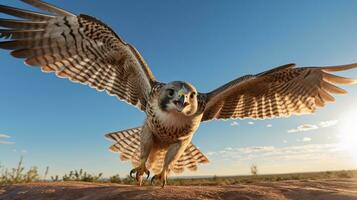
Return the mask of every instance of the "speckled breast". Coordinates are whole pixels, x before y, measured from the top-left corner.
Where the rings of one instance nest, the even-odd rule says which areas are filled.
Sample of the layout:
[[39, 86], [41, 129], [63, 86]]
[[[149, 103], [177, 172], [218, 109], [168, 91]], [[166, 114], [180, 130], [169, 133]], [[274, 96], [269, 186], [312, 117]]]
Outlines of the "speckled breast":
[[184, 117], [181, 118], [172, 116], [170, 114], [162, 113], [164, 111], [159, 111], [150, 105], [149, 106], [149, 112], [147, 112], [147, 118], [146, 122], [148, 126], [151, 130], [153, 135], [159, 140], [164, 143], [175, 143], [181, 140], [191, 137], [197, 129], [199, 125], [198, 120], [194, 118]]

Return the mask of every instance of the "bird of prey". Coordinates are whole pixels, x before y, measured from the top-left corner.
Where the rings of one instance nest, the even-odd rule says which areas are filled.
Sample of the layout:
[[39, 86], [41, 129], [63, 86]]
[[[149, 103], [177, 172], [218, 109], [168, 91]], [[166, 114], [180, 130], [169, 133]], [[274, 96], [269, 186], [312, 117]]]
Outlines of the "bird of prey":
[[245, 118], [262, 119], [278, 117], [288, 117], [294, 114], [302, 114], [313, 113], [318, 107], [322, 107], [328, 102], [334, 102], [334, 97], [330, 94], [343, 94], [347, 92], [335, 84], [354, 84], [357, 80], [334, 75], [328, 72], [342, 71], [357, 68], [357, 64], [323, 67], [298, 67], [294, 64], [288, 64], [254, 75], [247, 75], [236, 79], [208, 93], [199, 92], [192, 84], [182, 81], [175, 81], [167, 83], [159, 82], [154, 76], [148, 65], [135, 47], [127, 43], [107, 25], [95, 18], [84, 14], [77, 15], [39, 0], [21, 0], [48, 13], [45, 14], [7, 6], [0, 4], [0, 12], [9, 15], [17, 17], [16, 19], [0, 19], [0, 37], [5, 39], [0, 42], [0, 48], [10, 50], [13, 57], [25, 59], [27, 65], [40, 67], [43, 72], [54, 72], [57, 76], [87, 85], [100, 91], [105, 91], [110, 95], [115, 96], [145, 112], [146, 118], [144, 124], [139, 127], [107, 134], [107, 138], [111, 139], [116, 143], [109, 148], [120, 153], [122, 160], [131, 160], [134, 167], [130, 174], [134, 174], [140, 185], [146, 172], [149, 177], [150, 170], [155, 173], [151, 181], [159, 180], [164, 187], [169, 172], [181, 173], [185, 168], [196, 171], [198, 163], [207, 163], [209, 159], [190, 141], [201, 122], [216, 119], [241, 119]]

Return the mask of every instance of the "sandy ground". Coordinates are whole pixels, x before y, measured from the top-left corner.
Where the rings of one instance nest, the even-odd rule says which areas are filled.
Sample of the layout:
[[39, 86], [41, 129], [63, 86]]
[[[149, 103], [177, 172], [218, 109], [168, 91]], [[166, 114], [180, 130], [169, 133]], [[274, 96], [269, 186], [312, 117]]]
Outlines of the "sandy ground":
[[243, 184], [224, 186], [168, 186], [163, 189], [155, 186], [150, 186], [140, 187], [116, 184], [96, 183], [70, 182], [48, 183], [41, 183], [21, 184], [3, 187], [0, 187], [0, 200], [15, 200], [19, 199], [31, 200], [35, 199], [52, 200], [101, 200], [124, 199], [143, 199], [147, 200], [156, 199], [234, 199], [311, 199], [318, 200], [339, 199], [344, 200], [353, 199], [357, 199], [357, 179], [340, 179], [338, 180], [324, 180], [302, 181], [292, 181], [266, 182], [250, 184]]

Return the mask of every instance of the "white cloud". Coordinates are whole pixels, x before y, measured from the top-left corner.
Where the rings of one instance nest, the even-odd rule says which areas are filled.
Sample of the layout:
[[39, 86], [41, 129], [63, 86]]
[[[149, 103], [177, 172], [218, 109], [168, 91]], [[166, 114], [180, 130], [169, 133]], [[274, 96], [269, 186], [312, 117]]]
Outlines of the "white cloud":
[[308, 142], [312, 141], [312, 139], [308, 137], [305, 137], [301, 140], [304, 142]]
[[303, 132], [308, 131], [315, 130], [319, 128], [317, 125], [309, 124], [304, 124], [299, 126], [295, 129], [292, 129], [288, 130], [288, 133], [292, 133]]
[[250, 125], [254, 125], [254, 122], [250, 121], [247, 123]]
[[209, 156], [216, 155], [218, 153], [216, 152], [207, 152], [206, 154]]
[[274, 125], [271, 124], [267, 124], [266, 127], [270, 128]]
[[234, 126], [238, 126], [240, 124], [238, 122], [234, 121], [229, 125]]
[[305, 124], [301, 125], [294, 129], [291, 129], [286, 132], [291, 133], [303, 132], [315, 130], [320, 128], [324, 128], [331, 127], [337, 125], [338, 121], [339, 120], [330, 120], [326, 121], [322, 121], [317, 124]]
[[15, 142], [5, 141], [0, 141], [0, 144], [8, 145], [15, 144]]
[[275, 149], [275, 147], [273, 146], [251, 146], [253, 147], [238, 148], [237, 151], [241, 153], [257, 153], [270, 151]]
[[0, 138], [10, 138], [10, 136], [5, 134], [0, 134]]
[[288, 143], [288, 141], [287, 140], [283, 140], [283, 143]]
[[[0, 146], [1, 144], [8, 145], [15, 144], [15, 142], [7, 141], [0, 140]], [[10, 136], [6, 134], [0, 134], [0, 139], [2, 138], [6, 139], [11, 137]]]
[[[321, 159], [321, 157], [326, 157], [327, 160], [331, 155], [331, 153], [341, 153], [342, 156], [346, 156], [345, 149], [341, 148], [340, 144], [335, 143], [331, 144], [305, 144], [293, 146], [284, 147], [264, 146], [254, 146], [239, 148], [232, 148], [232, 150], [223, 150], [216, 153], [208, 152], [207, 155], [215, 155], [214, 159], [230, 159], [243, 161], [260, 159], [269, 161], [274, 160], [304, 160], [312, 160]], [[311, 138], [307, 138], [301, 141], [305, 140], [309, 143]]]
[[323, 128], [329, 127], [337, 125], [338, 121], [339, 120], [330, 120], [328, 121], [321, 121], [319, 124], [320, 127]]

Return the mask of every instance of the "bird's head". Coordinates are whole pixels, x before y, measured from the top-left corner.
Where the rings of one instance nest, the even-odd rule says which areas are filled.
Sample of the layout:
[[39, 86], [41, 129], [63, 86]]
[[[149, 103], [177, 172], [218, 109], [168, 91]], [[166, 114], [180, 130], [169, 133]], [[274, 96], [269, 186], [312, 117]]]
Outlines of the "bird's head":
[[167, 84], [161, 89], [160, 93], [159, 102], [160, 109], [166, 112], [171, 112], [181, 114], [188, 116], [195, 114], [197, 110], [198, 105], [197, 98], [197, 90], [190, 84], [185, 82], [179, 81], [175, 81]]

